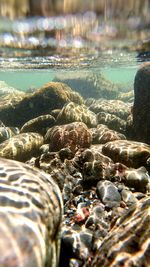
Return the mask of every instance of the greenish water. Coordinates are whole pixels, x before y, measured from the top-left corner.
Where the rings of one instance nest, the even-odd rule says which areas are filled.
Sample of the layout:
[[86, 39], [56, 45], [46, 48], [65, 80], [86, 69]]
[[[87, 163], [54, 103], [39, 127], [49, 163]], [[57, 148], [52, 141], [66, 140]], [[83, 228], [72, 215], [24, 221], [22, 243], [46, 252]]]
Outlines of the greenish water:
[[[58, 73], [62, 73], [62, 75], [65, 71], [65, 74], [69, 72], [69, 70], [51, 70], [53, 69], [47, 70], [35, 70], [37, 69], [29, 70], [8, 70], [4, 69], [6, 70], [0, 70], [0, 81], [4, 81], [6, 84], [19, 90], [25, 91], [29, 89], [33, 89], [41, 87], [44, 84], [53, 80]], [[105, 78], [114, 83], [121, 83], [132, 86], [133, 84], [135, 74], [137, 70], [137, 66], [132, 67], [110, 68], [109, 67], [102, 69], [97, 70], [97, 72], [101, 72], [105, 77]], [[82, 70], [82, 72], [86, 71], [90, 71], [88, 70]]]
[[102, 73], [111, 81], [115, 83], [116, 82], [120, 83], [124, 83], [133, 84], [134, 78], [138, 67], [136, 66], [132, 68], [128, 67], [124, 68], [108, 68], [103, 70]]
[[5, 81], [8, 85], [20, 90], [26, 91], [28, 89], [32, 89], [41, 87], [44, 83], [46, 83], [50, 81], [54, 78], [54, 73], [51, 71], [42, 71], [32, 70], [26, 71], [28, 70], [16, 71], [10, 71], [4, 70], [6, 71], [0, 71], [0, 79], [1, 81]]

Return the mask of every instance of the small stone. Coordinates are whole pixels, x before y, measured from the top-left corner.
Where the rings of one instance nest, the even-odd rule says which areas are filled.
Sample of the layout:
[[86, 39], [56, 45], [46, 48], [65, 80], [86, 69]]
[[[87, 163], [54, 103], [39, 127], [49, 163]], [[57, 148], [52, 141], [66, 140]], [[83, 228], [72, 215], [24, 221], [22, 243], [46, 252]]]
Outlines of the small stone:
[[58, 153], [61, 160], [64, 161], [65, 159], [69, 159], [68, 160], [73, 158], [74, 155], [70, 149], [66, 147], [67, 148], [63, 148], [58, 152], [60, 153]]
[[127, 203], [129, 205], [133, 204], [137, 202], [137, 198], [134, 196], [132, 192], [126, 189], [123, 189], [121, 192], [121, 196], [123, 201]]
[[148, 173], [145, 167], [141, 167], [137, 169], [129, 169], [125, 171], [124, 183], [129, 187], [141, 192], [145, 192], [146, 188], [147, 185], [150, 180], [149, 177]]
[[41, 146], [40, 149], [40, 150], [42, 154], [44, 153], [48, 153], [49, 151], [49, 144], [45, 144]]
[[76, 260], [78, 259], [71, 258], [69, 264], [70, 267], [81, 267], [82, 265], [82, 261], [80, 260]]
[[119, 205], [120, 201], [121, 201], [121, 197], [120, 192], [119, 194], [117, 187], [111, 182], [106, 180], [104, 181], [99, 181], [97, 185], [97, 194], [100, 199], [103, 203], [109, 205], [107, 206], [112, 207], [118, 205]]

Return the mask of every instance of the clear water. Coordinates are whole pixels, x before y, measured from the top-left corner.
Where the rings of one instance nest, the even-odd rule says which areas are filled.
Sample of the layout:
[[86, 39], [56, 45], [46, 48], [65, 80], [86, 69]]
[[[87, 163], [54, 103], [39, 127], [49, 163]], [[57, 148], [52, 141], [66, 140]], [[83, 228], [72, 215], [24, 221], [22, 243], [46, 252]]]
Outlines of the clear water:
[[[13, 70], [12, 66], [10, 69], [5, 68], [1, 68], [0, 71], [0, 81], [3, 81], [10, 86], [22, 91], [25, 91], [30, 89], [39, 88], [44, 84], [54, 80], [53, 79], [57, 76], [58, 73], [63, 75], [64, 72], [66, 76], [76, 71], [79, 75], [82, 71], [83, 74], [89, 71], [89, 72], [92, 71], [96, 73], [100, 73], [104, 75], [105, 78], [114, 83], [122, 83], [131, 86], [133, 86], [134, 78], [137, 70], [140, 63], [136, 62], [136, 58], [133, 58], [134, 64], [131, 61], [132, 65], [128, 62], [122, 63], [124, 62], [118, 61], [118, 65], [115, 61], [113, 64], [113, 66], [111, 66], [105, 63], [105, 66], [93, 67], [94, 68], [89, 67], [85, 67], [81, 66], [76, 69], [73, 67], [73, 69], [69, 68], [64, 68], [59, 66], [59, 69], [55, 67], [51, 67], [51, 68], [46, 67], [45, 69], [38, 69], [37, 67], [40, 63], [41, 62], [37, 62], [37, 64], [36, 69], [32, 68], [28, 70], [27, 69], [22, 67], [18, 69], [14, 68]], [[116, 60], [115, 58], [114, 61]]]
[[[9, 50], [10, 57], [5, 56], [0, 58], [0, 81], [3, 81], [9, 85], [19, 90], [25, 91], [29, 89], [39, 88], [45, 83], [52, 81], [58, 74], [62, 75], [64, 74], [69, 77], [72, 73], [76, 72], [80, 76], [84, 75], [84, 73], [91, 72], [99, 74], [100, 73], [108, 80], [113, 83], [121, 83], [131, 87], [129, 88], [133, 87], [134, 78], [137, 70], [141, 62], [137, 57], [137, 53], [132, 51], [133, 52], [128, 52], [120, 49], [116, 50], [108, 50], [99, 52], [95, 50], [94, 52], [90, 50], [84, 53], [79, 50], [76, 50], [76, 56], [74, 53], [70, 52], [66, 55], [60, 53], [48, 56], [34, 56], [34, 51], [30, 50], [30, 52], [33, 56], [20, 56], [20, 50], [19, 53], [19, 57], [13, 56], [14, 48], [13, 51]], [[54, 51], [49, 50], [50, 54]], [[27, 52], [23, 49], [23, 53]]]
[[[10, 86], [15, 88], [19, 90], [25, 91], [29, 89], [39, 88], [44, 84], [49, 82], [53, 80], [57, 74], [57, 70], [19, 70], [0, 70], [0, 81], [4, 81], [6, 83]], [[135, 75], [137, 70], [137, 66], [133, 66], [135, 67], [122, 67], [121, 69], [116, 67], [112, 68], [108, 67], [103, 69], [99, 69], [99, 70], [109, 81], [126, 84], [132, 86], [133, 84]], [[64, 72], [64, 70], [60, 70], [60, 72]]]

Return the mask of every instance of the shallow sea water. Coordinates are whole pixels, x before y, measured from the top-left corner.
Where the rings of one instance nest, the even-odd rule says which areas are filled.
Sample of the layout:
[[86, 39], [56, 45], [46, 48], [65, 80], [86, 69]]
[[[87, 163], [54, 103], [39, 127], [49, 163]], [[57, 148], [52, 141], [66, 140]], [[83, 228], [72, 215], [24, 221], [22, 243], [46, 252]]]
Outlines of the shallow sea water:
[[134, 79], [136, 72], [139, 67], [141, 63], [137, 58], [137, 53], [133, 52], [118, 51], [114, 51], [110, 50], [93, 54], [88, 57], [85, 53], [80, 55], [80, 51], [77, 51], [77, 56], [70, 57], [64, 56], [60, 54], [54, 54], [54, 56], [40, 56], [34, 57], [34, 55], [29, 57], [15, 57], [13, 56], [9, 58], [5, 56], [0, 58], [0, 82], [2, 81], [6, 83], [8, 87], [12, 87], [18, 90], [25, 91], [32, 89], [40, 88], [44, 84], [54, 80], [57, 75], [65, 76], [66, 78], [75, 73], [77, 74], [78, 78], [82, 77], [85, 73], [92, 72], [98, 75], [101, 73], [109, 82], [125, 85], [128, 92], [128, 88], [133, 88]]
[[11, 69], [0, 69], [0, 81], [3, 81], [9, 86], [22, 91], [26, 91], [30, 89], [39, 88], [44, 84], [54, 80], [53, 79], [57, 76], [58, 73], [63, 75], [65, 72], [65, 75], [75, 72], [78, 74], [83, 74], [86, 72], [92, 71], [96, 73], [100, 73], [104, 75], [106, 79], [114, 83], [121, 83], [125, 85], [130, 87], [133, 86], [134, 80], [135, 75], [139, 65], [138, 63], [133, 66], [124, 66], [118, 67], [117, 65], [112, 67], [108, 66], [97, 68], [98, 69], [92, 68], [88, 69], [84, 68], [77, 70], [63, 69], [47, 69], [43, 70], [35, 69], [34, 68], [29, 70], [23, 69], [17, 69], [19, 70]]

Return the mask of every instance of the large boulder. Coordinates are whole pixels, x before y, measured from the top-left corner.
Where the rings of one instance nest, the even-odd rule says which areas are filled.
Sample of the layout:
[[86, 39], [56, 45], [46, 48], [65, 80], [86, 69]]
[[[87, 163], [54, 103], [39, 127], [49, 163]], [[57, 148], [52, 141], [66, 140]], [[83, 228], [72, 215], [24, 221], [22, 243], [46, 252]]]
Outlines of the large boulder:
[[135, 134], [135, 136], [136, 140], [150, 144], [150, 94], [150, 63], [146, 63], [138, 70], [136, 76], [135, 75], [134, 87], [134, 91], [135, 97], [133, 111], [133, 127]]

